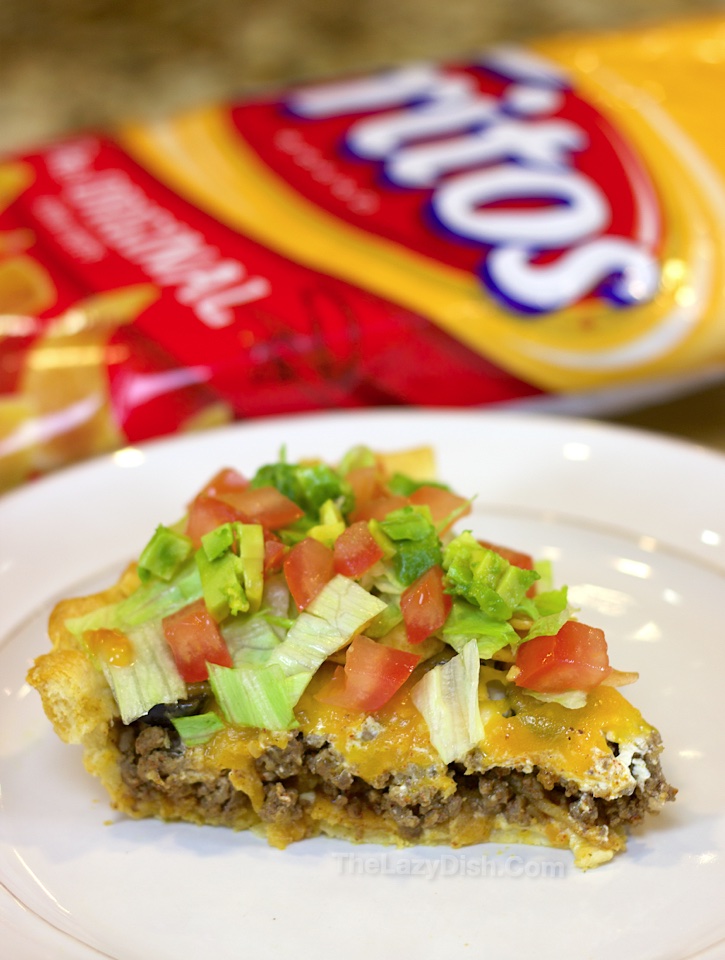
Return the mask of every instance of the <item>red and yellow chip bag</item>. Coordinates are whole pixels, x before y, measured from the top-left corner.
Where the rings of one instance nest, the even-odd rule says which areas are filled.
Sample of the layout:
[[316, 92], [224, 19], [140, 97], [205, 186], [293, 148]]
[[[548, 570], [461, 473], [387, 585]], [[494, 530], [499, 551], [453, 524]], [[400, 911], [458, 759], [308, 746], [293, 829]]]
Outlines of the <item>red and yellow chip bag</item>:
[[722, 366], [725, 342], [725, 159], [718, 98], [725, 76], [725, 19], [711, 18], [627, 33], [543, 41], [528, 48], [496, 47], [460, 65], [406, 65], [379, 75], [327, 82], [236, 104], [201, 108], [164, 122], [128, 126], [111, 137], [87, 135], [57, 144], [0, 167], [0, 437], [0, 486], [79, 457], [172, 431], [241, 417], [376, 404], [471, 405], [512, 403], [585, 398], [587, 412], [623, 396], [688, 383]]

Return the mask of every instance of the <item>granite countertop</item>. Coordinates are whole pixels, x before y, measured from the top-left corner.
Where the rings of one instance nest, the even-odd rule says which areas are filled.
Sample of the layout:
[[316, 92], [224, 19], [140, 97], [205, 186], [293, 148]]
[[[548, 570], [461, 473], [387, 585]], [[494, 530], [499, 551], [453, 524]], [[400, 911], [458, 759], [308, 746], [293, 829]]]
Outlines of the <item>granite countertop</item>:
[[196, 103], [232, 96], [265, 86], [342, 73], [366, 71], [413, 59], [459, 57], [494, 42], [515, 41], [565, 32], [605, 30], [658, 22], [677, 15], [725, 10], [725, 0], [515, 0], [444, 0], [244, 0], [62, 0], [4, 0], [0, 6], [0, 141], [4, 149], [22, 148], [78, 128], [96, 128], [114, 124], [121, 119], [159, 116]]
[[[678, 15], [725, 10], [725, 0], [521, 0], [517, 2], [464, 0], [358, 0], [354, 3], [331, 0], [173, 0], [5, 0], [0, 6], [0, 144], [3, 151], [20, 151], [71, 131], [109, 127], [128, 118], [151, 118], [203, 102], [231, 97], [260, 88], [346, 72], [365, 71], [412, 59], [461, 57], [495, 41], [524, 39], [561, 32], [599, 30], [660, 21]], [[611, 420], [692, 439], [725, 450], [725, 385], [716, 385], [687, 396], [644, 408]]]

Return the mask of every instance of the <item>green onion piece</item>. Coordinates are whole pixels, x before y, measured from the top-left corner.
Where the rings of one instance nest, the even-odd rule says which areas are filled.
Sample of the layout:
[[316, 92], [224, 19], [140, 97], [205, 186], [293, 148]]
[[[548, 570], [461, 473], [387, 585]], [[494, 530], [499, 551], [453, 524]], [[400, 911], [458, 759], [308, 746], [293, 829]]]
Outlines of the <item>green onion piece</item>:
[[331, 548], [337, 539], [345, 530], [346, 525], [339, 507], [332, 500], [328, 500], [321, 506], [319, 514], [320, 523], [309, 530], [308, 535]]
[[263, 526], [256, 524], [235, 523], [235, 529], [237, 534], [239, 546], [239, 556], [243, 579], [244, 591], [249, 602], [249, 607], [253, 612], [259, 609], [262, 598], [264, 586], [264, 563], [265, 551]]
[[384, 553], [383, 559], [391, 559], [394, 555], [396, 550], [395, 544], [382, 529], [379, 521], [373, 519], [368, 522], [368, 528], [373, 538]]
[[436, 666], [425, 675], [412, 690], [411, 699], [426, 721], [431, 741], [444, 763], [463, 760], [466, 754], [483, 739], [483, 728], [478, 701], [478, 686], [480, 665], [477, 644], [472, 639], [463, 648], [462, 652], [444, 664]]
[[285, 730], [298, 726], [288, 696], [284, 673], [278, 665], [268, 664], [261, 667], [244, 666], [228, 668], [209, 663], [209, 683], [226, 720], [234, 726], [259, 728], [270, 730]]
[[261, 614], [261, 615], [267, 623], [273, 627], [278, 627], [286, 633], [291, 627], [295, 621], [292, 618], [279, 616], [272, 613], [264, 609]]
[[191, 746], [204, 744], [216, 733], [226, 727], [216, 713], [211, 712], [187, 717], [171, 717], [171, 722], [184, 743]]
[[159, 525], [139, 557], [138, 571], [141, 581], [147, 581], [152, 575], [164, 581], [170, 581], [179, 568], [190, 555], [193, 547], [192, 542], [190, 538], [163, 525]]
[[239, 558], [229, 550], [211, 562], [202, 547], [195, 552], [195, 559], [200, 575], [205, 604], [212, 617], [219, 623], [231, 614], [234, 615], [249, 610], [249, 603], [239, 578], [243, 576]]
[[234, 534], [232, 524], [228, 522], [219, 526], [201, 537], [201, 542], [206, 558], [210, 561], [214, 561], [231, 549], [234, 542]]

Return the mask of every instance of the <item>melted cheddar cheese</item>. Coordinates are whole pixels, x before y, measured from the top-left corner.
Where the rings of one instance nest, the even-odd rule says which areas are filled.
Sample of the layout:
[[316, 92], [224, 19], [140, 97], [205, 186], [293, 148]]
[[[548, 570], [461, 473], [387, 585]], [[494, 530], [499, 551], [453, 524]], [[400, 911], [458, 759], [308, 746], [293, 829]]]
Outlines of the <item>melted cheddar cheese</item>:
[[[563, 780], [575, 780], [581, 790], [606, 798], [631, 793], [635, 784], [629, 765], [633, 751], [644, 750], [653, 731], [638, 711], [614, 688], [601, 686], [588, 695], [584, 707], [572, 710], [557, 703], [543, 703], [507, 684], [507, 695], [501, 700], [489, 699], [486, 683], [491, 677], [501, 680], [501, 672], [482, 666], [479, 697], [485, 736], [478, 746], [474, 769], [481, 771], [495, 767], [515, 768], [529, 773], [536, 766]], [[410, 700], [410, 691], [417, 678], [413, 677], [385, 707], [372, 715], [372, 727], [366, 715], [319, 703], [313, 695], [328, 678], [328, 667], [322, 668], [307, 689], [295, 710], [303, 733], [323, 735], [343, 758], [351, 771], [373, 785], [392, 773], [401, 773], [412, 765], [426, 771], [426, 780], [448, 795], [452, 785], [445, 766], [431, 743], [425, 720]], [[613, 744], [618, 746], [618, 755], [627, 759], [625, 764], [614, 755]]]
[[327, 666], [318, 671], [299, 702], [295, 711], [304, 734], [317, 734], [329, 740], [356, 774], [373, 785], [391, 773], [402, 772], [411, 765], [430, 771], [432, 779], [440, 779], [444, 793], [451, 793], [453, 786], [446, 775], [447, 768], [432, 745], [425, 722], [410, 698], [411, 682], [406, 683], [401, 689], [383, 708], [372, 715], [375, 733], [371, 738], [366, 738], [366, 726], [370, 729], [366, 714], [343, 709], [320, 703], [313, 694], [330, 678]]

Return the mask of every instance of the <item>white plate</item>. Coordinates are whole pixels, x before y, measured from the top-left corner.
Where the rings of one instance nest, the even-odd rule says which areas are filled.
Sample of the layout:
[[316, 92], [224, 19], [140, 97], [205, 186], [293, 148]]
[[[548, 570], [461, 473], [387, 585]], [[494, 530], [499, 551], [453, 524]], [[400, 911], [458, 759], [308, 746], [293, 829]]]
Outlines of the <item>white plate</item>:
[[[303, 960], [343, 953], [348, 960], [397, 955], [424, 960], [463, 956], [634, 958], [725, 957], [725, 782], [721, 703], [725, 658], [722, 622], [725, 591], [725, 459], [696, 447], [587, 422], [519, 415], [380, 411], [271, 420], [148, 445], [57, 474], [0, 500], [0, 884], [0, 954], [13, 960], [156, 960], [288, 956]], [[276, 457], [283, 442], [291, 459], [317, 454], [332, 459], [359, 441], [384, 450], [430, 443], [436, 448], [441, 475], [463, 494], [479, 493], [471, 526], [482, 536], [555, 559], [559, 582], [569, 583], [583, 619], [604, 626], [615, 666], [642, 672], [629, 695], [664, 735], [666, 775], [680, 790], [676, 804], [631, 837], [628, 852], [588, 875], [574, 870], [569, 853], [490, 845], [461, 850], [355, 847], [319, 838], [275, 851], [251, 835], [193, 826], [130, 821], [111, 812], [104, 794], [82, 768], [79, 753], [56, 740], [23, 676], [32, 658], [47, 648], [43, 622], [54, 599], [110, 582], [160, 521], [173, 521], [192, 492], [223, 464], [248, 472]]]

